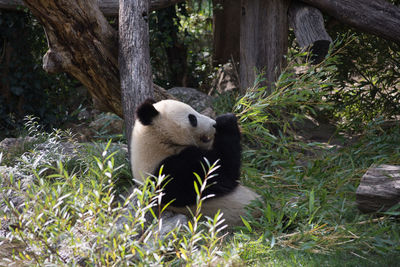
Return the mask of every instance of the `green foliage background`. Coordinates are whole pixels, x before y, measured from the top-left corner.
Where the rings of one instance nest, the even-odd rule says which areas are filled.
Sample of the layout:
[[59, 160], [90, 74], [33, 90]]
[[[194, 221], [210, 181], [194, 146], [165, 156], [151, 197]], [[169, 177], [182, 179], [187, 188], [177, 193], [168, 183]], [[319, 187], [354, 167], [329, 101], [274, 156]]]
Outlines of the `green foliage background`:
[[[187, 1], [176, 6], [153, 12], [150, 18], [150, 36], [151, 60], [153, 71], [154, 81], [158, 84], [166, 88], [185, 85], [189, 87], [200, 88], [208, 91], [213, 70], [212, 63], [212, 1]], [[169, 61], [168, 51], [175, 46], [179, 48], [169, 52], [172, 60]], [[181, 79], [175, 79], [178, 74], [181, 74]]]
[[331, 28], [331, 36], [337, 40], [341, 40], [335, 48], [341, 52], [336, 55], [337, 59], [335, 63], [337, 71], [332, 74], [335, 81], [335, 86], [331, 88], [331, 93], [329, 100], [333, 102], [337, 111], [337, 118], [344, 118], [343, 123], [353, 130], [356, 130], [366, 123], [377, 117], [381, 116], [387, 119], [393, 119], [400, 113], [400, 87], [399, 83], [400, 79], [400, 46], [394, 43], [375, 36], [357, 32], [343, 25]]
[[18, 134], [18, 130], [22, 124], [22, 120], [24, 116], [30, 114], [41, 118], [42, 123], [49, 129], [59, 126], [63, 123], [71, 118], [73, 110], [75, 110], [83, 100], [77, 101], [73, 96], [77, 94], [75, 88], [78, 83], [65, 74], [53, 75], [47, 74], [42, 68], [42, 57], [45, 53], [47, 48], [47, 44], [42, 27], [38, 23], [28, 12], [6, 11], [0, 10], [0, 130], [0, 137]]
[[[91, 102], [84, 97], [76, 97], [79, 83], [65, 74], [49, 75], [42, 70], [41, 59], [47, 49], [46, 41], [42, 28], [29, 12], [0, 11], [0, 75], [1, 79], [0, 102], [0, 137], [18, 135], [23, 116], [30, 114], [39, 117], [47, 129], [61, 126], [65, 121], [73, 120], [81, 105], [87, 105]], [[399, 113], [399, 81], [400, 47], [393, 43], [371, 35], [357, 32], [327, 17], [327, 27], [330, 35], [338, 44], [335, 49], [340, 50], [335, 61], [336, 72], [330, 74], [335, 84], [324, 89], [331, 93], [325, 97], [334, 104], [334, 112], [319, 112], [320, 119], [335, 121], [339, 120], [341, 125], [349, 131], [356, 131], [369, 121], [380, 116], [387, 119], [394, 119]], [[184, 86], [195, 87], [207, 92], [215, 72], [212, 63], [212, 0], [188, 1], [166, 9], [153, 12], [150, 17], [151, 59], [154, 81], [163, 87]], [[290, 48], [297, 50], [295, 41]], [[11, 59], [7, 61], [7, 53], [11, 54]], [[395, 4], [399, 4], [399, 0], [391, 0]]]

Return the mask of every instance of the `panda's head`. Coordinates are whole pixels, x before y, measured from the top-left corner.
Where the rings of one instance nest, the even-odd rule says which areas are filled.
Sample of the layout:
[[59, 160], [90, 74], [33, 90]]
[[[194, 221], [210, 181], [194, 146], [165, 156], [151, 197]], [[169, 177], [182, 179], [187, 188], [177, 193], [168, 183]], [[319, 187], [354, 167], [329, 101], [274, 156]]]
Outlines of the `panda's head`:
[[168, 146], [184, 147], [193, 145], [205, 149], [210, 149], [213, 143], [215, 132], [215, 120], [196, 112], [193, 108], [186, 104], [175, 100], [165, 100], [155, 103], [151, 100], [147, 100], [139, 106], [136, 113], [136, 123], [142, 124], [144, 128], [151, 132], [152, 138], [159, 138], [161, 142]]

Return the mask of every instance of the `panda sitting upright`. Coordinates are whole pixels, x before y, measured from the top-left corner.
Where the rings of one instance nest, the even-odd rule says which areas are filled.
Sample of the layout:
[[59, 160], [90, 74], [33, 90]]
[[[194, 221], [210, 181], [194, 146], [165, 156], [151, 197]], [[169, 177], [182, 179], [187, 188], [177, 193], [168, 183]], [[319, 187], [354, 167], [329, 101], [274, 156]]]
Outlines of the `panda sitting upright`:
[[166, 204], [173, 200], [169, 209], [181, 213], [188, 214], [187, 206], [194, 209], [196, 202], [196, 194], [193, 183], [198, 180], [193, 173], [197, 173], [204, 180], [204, 173], [202, 165], [207, 166], [204, 157], [212, 164], [218, 160], [219, 168], [214, 172], [216, 176], [208, 180], [208, 185], [204, 193], [206, 195], [215, 195], [203, 203], [201, 213], [212, 217], [218, 210], [222, 211], [227, 224], [232, 226], [241, 224], [241, 216], [245, 215], [245, 206], [260, 196], [254, 192], [239, 184], [241, 159], [240, 133], [235, 115], [231, 114], [221, 115], [214, 120], [197, 112], [187, 104], [173, 100], [164, 100], [156, 103], [149, 98], [136, 109], [136, 119], [131, 138], [131, 163], [134, 179], [141, 181], [150, 174], [157, 176], [162, 165], [163, 167], [163, 174], [168, 175], [170, 179], [164, 186], [162, 203]]

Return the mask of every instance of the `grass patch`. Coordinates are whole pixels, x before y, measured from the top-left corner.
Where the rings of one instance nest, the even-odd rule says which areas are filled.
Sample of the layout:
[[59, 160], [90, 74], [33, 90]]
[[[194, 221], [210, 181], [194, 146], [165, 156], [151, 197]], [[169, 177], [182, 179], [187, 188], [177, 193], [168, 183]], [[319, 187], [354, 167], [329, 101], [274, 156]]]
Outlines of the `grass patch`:
[[[331, 137], [323, 142], [318, 142], [299, 137], [299, 131], [304, 122], [310, 118], [321, 119], [321, 114], [334, 113], [333, 106], [327, 100], [325, 88], [332, 86], [329, 73], [335, 71], [331, 58], [320, 65], [307, 68], [298, 79], [293, 78], [293, 72], [289, 69], [300, 66], [294, 61], [282, 75], [276, 84], [276, 90], [270, 95], [265, 94], [265, 89], [256, 85], [237, 101], [233, 109], [239, 116], [244, 137], [245, 148], [243, 152], [243, 181], [262, 195], [263, 201], [254, 206], [264, 214], [259, 218], [249, 218], [244, 227], [238, 227], [230, 244], [238, 253], [246, 265], [273, 266], [341, 266], [378, 266], [398, 264], [400, 257], [400, 227], [398, 217], [393, 217], [383, 213], [373, 214], [361, 214], [355, 204], [355, 192], [361, 177], [372, 164], [400, 164], [400, 124], [388, 128], [382, 118], [375, 118], [358, 130], [356, 138], [351, 138], [338, 130]], [[334, 138], [341, 140], [340, 144], [333, 145], [329, 142]]]

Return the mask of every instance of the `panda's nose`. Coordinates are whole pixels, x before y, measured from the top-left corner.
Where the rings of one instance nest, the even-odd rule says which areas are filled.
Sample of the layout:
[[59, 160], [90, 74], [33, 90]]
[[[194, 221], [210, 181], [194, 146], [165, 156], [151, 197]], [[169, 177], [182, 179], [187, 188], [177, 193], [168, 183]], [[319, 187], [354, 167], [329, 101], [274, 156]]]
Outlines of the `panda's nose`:
[[215, 128], [216, 128], [216, 123], [211, 126]]

